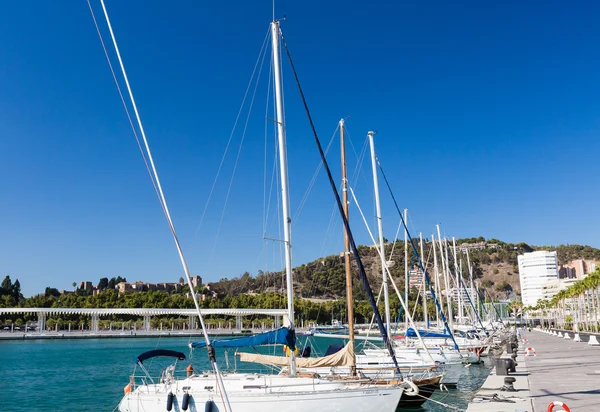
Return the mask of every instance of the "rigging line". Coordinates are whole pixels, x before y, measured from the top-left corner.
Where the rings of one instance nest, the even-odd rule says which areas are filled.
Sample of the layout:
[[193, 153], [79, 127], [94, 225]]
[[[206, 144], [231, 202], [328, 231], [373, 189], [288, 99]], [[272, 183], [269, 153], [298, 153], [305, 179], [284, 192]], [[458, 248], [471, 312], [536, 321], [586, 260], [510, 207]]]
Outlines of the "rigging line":
[[[413, 309], [413, 313], [412, 315], [414, 319], [416, 311], [416, 310], [419, 304], [419, 299], [421, 296], [421, 289], [419, 286], [418, 290], [418, 294], [416, 299], [415, 300]], [[431, 256], [431, 248], [428, 252], [426, 260], [424, 265], [425, 267], [429, 266], [429, 264]], [[414, 255], [413, 257], [413, 262], [414, 260]], [[424, 279], [421, 280], [424, 282]], [[411, 261], [411, 265], [412, 267], [412, 263]], [[425, 321], [425, 319], [422, 320]]]
[[273, 165], [271, 177], [271, 181], [269, 190], [269, 194], [266, 213], [266, 219], [265, 228], [263, 234], [263, 238], [267, 238], [267, 232], [270, 225], [270, 221], [276, 220], [278, 218], [274, 215], [270, 220], [268, 217], [270, 214], [271, 206], [273, 195], [273, 187], [276, 183], [277, 163], [277, 152], [273, 160]]
[[357, 161], [357, 165], [355, 170], [353, 174], [352, 181], [355, 182], [354, 188], [357, 188], [358, 179], [361, 175], [368, 184], [367, 177], [362, 173], [363, 167], [363, 160], [368, 148], [368, 138], [365, 138], [362, 149], [359, 155], [356, 151], [356, 149], [353, 143], [350, 132], [346, 126], [346, 134], [351, 147]]
[[[292, 226], [296, 224], [296, 221], [299, 217], [314, 185], [322, 166], [322, 161], [319, 162], [308, 186], [301, 200], [297, 211], [294, 217]], [[325, 151], [326, 157], [331, 147], [338, 130], [339, 130], [339, 122], [338, 125], [333, 133], [331, 138]]]
[[[431, 355], [420, 334], [408, 309], [408, 302], [403, 299], [401, 294], [396, 284], [387, 264], [382, 268], [387, 274], [390, 282], [397, 296], [402, 308], [404, 311], [419, 340], [425, 351], [433, 363], [435, 364], [435, 362]], [[379, 257], [385, 259], [385, 251], [379, 248], [371, 231], [367, 221], [355, 195], [354, 190], [350, 187], [349, 189], [353, 200], [359, 211], [371, 240], [374, 243], [374, 247]]]
[[322, 248], [321, 246], [320, 257], [321, 255], [322, 257], [325, 252], [325, 248], [327, 241], [327, 240], [330, 236], [331, 231], [333, 230], [333, 226], [335, 225], [336, 219], [335, 221], [336, 204], [334, 203], [332, 208], [332, 212], [329, 221], [325, 234], [323, 241]]
[[[169, 210], [155, 165], [153, 159], [143, 126], [126, 72], [112, 27], [104, 1], [100, 0], [115, 50], [126, 85], [139, 128], [153, 173], [163, 206], [163, 210], [171, 231], [190, 290], [194, 290], [188, 265], [178, 238]], [[231, 411], [231, 407], [229, 402], [216, 359], [212, 355], [208, 355], [214, 372], [218, 375], [221, 389], [225, 396], [225, 400], [224, 409]], [[207, 347], [210, 348], [211, 344], [197, 298], [195, 293], [191, 293], [202, 329]]]
[[[120, 86], [104, 41], [95, 16], [90, 0], [87, 0], [88, 5], [97, 32], [114, 81], [130, 125], [138, 146], [155, 191], [160, 201], [157, 187], [141, 143], [130, 112], [124, 97]], [[161, 201], [161, 207], [164, 207]]]
[[[269, 217], [270, 213], [273, 194], [273, 186], [278, 183], [276, 178], [278, 163], [278, 147], [275, 143], [273, 150], [274, 150], [273, 161], [269, 191], [269, 193], [266, 205], [266, 209], [264, 218], [265, 220], [263, 234], [263, 238], [266, 238], [266, 234], [268, 230], [269, 226]], [[274, 216], [271, 220], [275, 220]]]
[[266, 48], [264, 48], [265, 52], [262, 57], [259, 71], [256, 77], [256, 81], [245, 122], [233, 169], [225, 199], [223, 208], [217, 229], [210, 259], [209, 260], [209, 267], [212, 263], [219, 236], [231, 192], [243, 146], [249, 121], [252, 111], [262, 71], [266, 54]]
[[265, 50], [269, 33], [269, 31], [267, 31], [251, 76], [239, 109], [232, 129], [222, 157], [214, 180], [205, 205], [198, 225], [194, 236], [193, 241], [196, 241], [199, 232], [212, 197], [226, 157], [238, 123], [250, 89], [260, 60]]
[[395, 248], [395, 246], [398, 240], [398, 237], [401, 226], [402, 228], [402, 223], [400, 220], [398, 226], [395, 236], [393, 244], [392, 242], [392, 247], [389, 260], [391, 261], [392, 259]]
[[326, 173], [346, 231], [350, 245], [354, 254], [364, 288], [368, 296], [370, 304], [376, 315], [376, 320], [385, 345], [393, 361], [395, 369], [400, 377], [403, 377], [393, 348], [391, 343], [387, 338], [387, 334], [379, 310], [375, 304], [375, 300], [361, 259], [352, 234], [348, 220], [345, 215], [343, 206], [335, 183], [327, 162], [324, 151], [316, 130], [309, 108], [287, 45], [282, 32], [278, 30], [283, 44], [303, 103], [318, 150], [325, 168]]
[[398, 214], [406, 231], [408, 239], [412, 245], [413, 253], [421, 269], [437, 308], [445, 328], [451, 336], [455, 349], [458, 351], [459, 347], [452, 331], [449, 326], [445, 315], [442, 309], [431, 284], [429, 276], [425, 270], [422, 260], [417, 251], [415, 244], [398, 205], [388, 180], [378, 159], [376, 159], [381, 172]]
[[269, 116], [268, 118], [269, 110], [269, 102], [271, 94], [272, 76], [272, 61], [273, 57], [271, 55], [270, 59], [269, 72], [267, 86], [266, 103], [265, 108], [264, 131], [264, 155], [263, 178], [263, 237], [266, 236], [266, 230], [268, 217], [266, 212], [267, 208], [267, 172], [268, 142]]

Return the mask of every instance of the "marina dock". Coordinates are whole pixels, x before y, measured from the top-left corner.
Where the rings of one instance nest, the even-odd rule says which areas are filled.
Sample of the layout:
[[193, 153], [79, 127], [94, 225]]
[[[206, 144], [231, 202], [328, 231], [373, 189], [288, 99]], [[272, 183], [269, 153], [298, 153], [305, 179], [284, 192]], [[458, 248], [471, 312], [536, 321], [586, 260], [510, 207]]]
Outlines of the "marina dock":
[[[525, 333], [521, 336], [527, 341], [519, 343], [516, 372], [506, 376], [498, 376], [495, 367], [468, 407], [467, 412], [546, 412], [551, 403], [563, 402], [572, 411], [600, 411], [600, 346], [592, 346], [587, 343], [589, 337], [585, 336], [583, 342], [574, 342], [574, 333], [569, 333], [570, 339], [547, 334], [537, 330]], [[514, 387], [516, 392], [501, 391], [507, 376], [515, 378]], [[528, 347], [534, 351], [530, 351], [529, 356], [524, 355]], [[556, 406], [553, 411], [560, 411], [562, 407]], [[503, 358], [509, 358], [505, 351]]]

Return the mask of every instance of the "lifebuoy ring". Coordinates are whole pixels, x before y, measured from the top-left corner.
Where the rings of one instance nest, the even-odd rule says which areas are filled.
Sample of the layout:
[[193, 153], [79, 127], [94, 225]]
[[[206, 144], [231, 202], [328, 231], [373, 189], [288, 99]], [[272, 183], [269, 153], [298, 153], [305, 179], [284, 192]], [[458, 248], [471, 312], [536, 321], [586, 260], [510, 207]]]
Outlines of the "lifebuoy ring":
[[186, 372], [188, 377], [191, 377], [189, 376], [193, 375], [194, 371], [192, 364], [189, 364], [187, 368], [186, 366]]
[[529, 347], [525, 349], [525, 356], [532, 356], [529, 354], [533, 353], [533, 356], [537, 356], [537, 354], [535, 350], [535, 348]]
[[548, 407], [547, 412], [553, 412], [554, 407], [557, 406], [561, 407], [564, 411], [569, 412], [570, 412], [570, 410], [568, 406], [562, 402], [558, 401], [553, 401], [555, 402], [550, 403]]

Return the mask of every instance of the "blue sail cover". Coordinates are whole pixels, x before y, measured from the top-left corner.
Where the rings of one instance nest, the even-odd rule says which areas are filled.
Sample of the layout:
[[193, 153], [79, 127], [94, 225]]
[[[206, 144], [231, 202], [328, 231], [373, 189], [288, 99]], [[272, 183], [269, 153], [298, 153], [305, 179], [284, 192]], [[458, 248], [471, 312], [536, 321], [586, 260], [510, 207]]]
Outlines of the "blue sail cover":
[[[445, 333], [433, 332], [434, 331], [419, 330], [419, 334], [424, 338], [445, 338], [443, 339], [451, 338], [451, 335]], [[408, 328], [406, 332], [406, 336], [409, 337], [417, 337], [417, 335], [414, 329], [412, 328]]]
[[[252, 336], [249, 336], [240, 338], [212, 341], [211, 344], [214, 347], [251, 347], [263, 345], [284, 344], [288, 346], [291, 350], [295, 350], [295, 344], [296, 338], [294, 330], [291, 330], [286, 327], [282, 327], [277, 330], [266, 332]], [[206, 347], [206, 341], [203, 340], [189, 344], [191, 348], [201, 348]]]

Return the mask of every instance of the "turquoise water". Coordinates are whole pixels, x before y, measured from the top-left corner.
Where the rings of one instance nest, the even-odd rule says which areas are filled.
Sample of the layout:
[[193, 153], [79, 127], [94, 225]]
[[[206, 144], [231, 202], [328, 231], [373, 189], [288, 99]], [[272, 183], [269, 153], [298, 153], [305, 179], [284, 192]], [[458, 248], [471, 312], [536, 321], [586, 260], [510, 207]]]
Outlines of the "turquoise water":
[[[177, 350], [189, 355], [188, 338], [117, 338], [111, 339], [45, 340], [19, 341], [0, 341], [0, 411], [62, 411], [66, 410], [89, 411], [113, 411], [123, 395], [123, 388], [128, 382], [137, 356], [143, 352], [157, 348]], [[465, 376], [458, 388], [442, 394], [437, 391], [432, 398], [465, 409], [472, 396], [472, 391], [480, 386], [489, 373], [489, 367], [482, 365], [474, 365], [465, 369]], [[196, 351], [192, 360], [195, 370], [206, 370], [210, 368], [205, 351]], [[153, 376], [157, 376], [160, 369], [169, 364], [169, 360], [155, 359], [146, 362]], [[422, 407], [411, 411], [447, 411], [447, 408], [428, 402]], [[224, 352], [216, 352], [222, 366], [226, 368]], [[239, 370], [243, 369], [257, 371], [256, 367], [237, 365]], [[228, 358], [233, 369], [234, 357], [230, 354]], [[184, 361], [181, 370], [189, 363]]]

